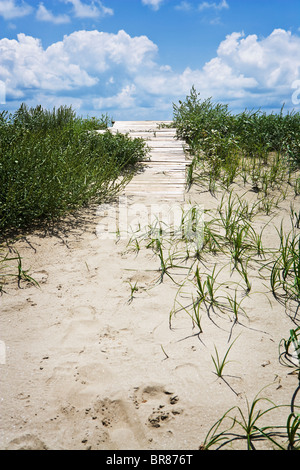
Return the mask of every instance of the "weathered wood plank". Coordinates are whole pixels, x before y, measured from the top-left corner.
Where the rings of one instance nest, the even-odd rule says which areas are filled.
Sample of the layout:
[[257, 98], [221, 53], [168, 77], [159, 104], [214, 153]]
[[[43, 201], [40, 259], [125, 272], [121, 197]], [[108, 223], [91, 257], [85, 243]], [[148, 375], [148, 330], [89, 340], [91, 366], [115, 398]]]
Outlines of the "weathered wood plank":
[[162, 124], [171, 124], [171, 121], [116, 121], [112, 128], [108, 129], [113, 133], [123, 133], [128, 135], [132, 138], [139, 137], [145, 139], [150, 150], [149, 157], [147, 161], [140, 162], [144, 171], [135, 175], [125, 188], [124, 193], [127, 197], [136, 197], [143, 198], [148, 203], [154, 199], [163, 200], [184, 200], [186, 185], [186, 168], [192, 163], [187, 160], [185, 151], [187, 147], [185, 142], [176, 138], [176, 129], [172, 128], [164, 128]]

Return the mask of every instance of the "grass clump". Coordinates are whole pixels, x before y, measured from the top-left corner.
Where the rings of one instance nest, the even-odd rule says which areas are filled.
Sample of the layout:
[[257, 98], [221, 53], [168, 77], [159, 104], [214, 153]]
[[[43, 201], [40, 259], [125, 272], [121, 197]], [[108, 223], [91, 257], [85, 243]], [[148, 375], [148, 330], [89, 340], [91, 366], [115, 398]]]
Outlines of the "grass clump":
[[295, 318], [298, 312], [300, 301], [300, 238], [298, 233], [293, 230], [286, 234], [282, 226], [278, 232], [280, 241], [280, 245], [277, 253], [277, 257], [271, 267], [270, 282], [273, 295], [277, 300], [285, 305], [290, 301], [296, 302], [297, 306]]
[[[235, 445], [241, 442], [246, 442], [246, 446], [247, 450], [256, 450], [258, 445], [264, 445], [269, 444], [274, 450], [300, 450], [300, 413], [299, 406], [296, 405], [296, 400], [300, 390], [300, 355], [299, 351], [300, 338], [299, 327], [294, 329], [290, 330], [290, 335], [288, 339], [281, 339], [279, 346], [279, 359], [281, 364], [292, 369], [297, 376], [298, 380], [298, 384], [291, 398], [290, 409], [285, 424], [281, 425], [263, 424], [262, 419], [271, 416], [280, 408], [286, 408], [286, 405], [277, 405], [267, 397], [261, 396], [262, 391], [257, 394], [251, 403], [246, 398], [246, 411], [239, 406], [230, 408], [223, 415], [209, 430], [199, 450], [203, 450], [231, 448]], [[261, 407], [264, 402], [267, 406]]]
[[230, 362], [227, 358], [231, 349], [237, 338], [231, 343], [231, 344], [228, 348], [222, 360], [217, 349], [215, 345], [214, 347], [216, 356], [211, 356], [215, 369], [216, 374], [219, 378], [223, 378], [223, 372], [226, 365]]
[[[280, 362], [293, 368], [298, 377], [298, 385], [291, 399], [290, 411], [283, 425], [270, 425], [270, 419], [279, 420], [275, 412], [286, 405], [277, 406], [274, 402], [258, 394], [251, 403], [247, 401], [246, 411], [240, 406], [231, 407], [209, 430], [201, 449], [239, 448], [244, 441], [248, 450], [264, 447], [285, 450], [300, 450], [300, 419], [299, 406], [295, 406], [300, 393], [299, 370], [299, 328], [300, 284], [300, 242], [299, 238], [300, 216], [299, 208], [291, 203], [290, 210], [292, 230], [286, 232], [282, 225], [278, 230], [279, 208], [288, 197], [295, 199], [300, 195], [300, 113], [284, 112], [284, 105], [278, 113], [267, 114], [261, 111], [245, 111], [235, 115], [230, 112], [227, 105], [214, 103], [211, 98], [202, 101], [194, 87], [185, 100], [173, 105], [174, 114], [173, 124], [177, 129], [177, 137], [186, 141], [190, 152], [190, 164], [187, 174], [187, 187], [189, 191], [194, 184], [201, 193], [209, 192], [217, 206], [205, 212], [202, 247], [197, 260], [206, 269], [204, 273], [197, 268], [191, 282], [193, 286], [192, 293], [182, 292], [181, 299], [189, 299], [183, 307], [180, 297], [176, 295], [177, 310], [173, 309], [172, 316], [183, 310], [187, 312], [202, 334], [201, 312], [206, 309], [210, 319], [217, 326], [224, 326], [214, 320], [230, 319], [230, 339], [234, 327], [238, 325], [252, 329], [248, 308], [254, 295], [272, 295], [284, 308], [298, 328], [290, 331], [290, 338], [280, 343]], [[224, 379], [223, 371], [231, 345], [221, 358], [215, 346], [215, 354], [212, 358], [217, 376]], [[215, 273], [215, 255], [218, 255], [218, 262], [228, 267], [227, 282], [217, 283]], [[278, 231], [279, 242], [276, 248], [264, 229], [270, 225]], [[247, 325], [240, 323], [239, 318], [241, 314], [249, 320]], [[243, 198], [247, 194], [252, 203]], [[235, 286], [234, 294], [228, 290]]]
[[[257, 444], [262, 443], [268, 443], [277, 449], [285, 450], [285, 445], [281, 442], [285, 440], [287, 434], [285, 430], [284, 426], [280, 426], [264, 425], [262, 422], [264, 417], [270, 414], [280, 407], [266, 397], [262, 397], [257, 394], [251, 403], [246, 399], [246, 411], [240, 406], [234, 407], [228, 410], [209, 430], [203, 443], [199, 450], [209, 450], [212, 448], [216, 450], [227, 448], [231, 449], [234, 443], [246, 442], [246, 450], [257, 450]], [[263, 408], [260, 406], [263, 401], [267, 406]], [[237, 412], [233, 415], [233, 411]]]
[[[67, 214], [91, 203], [99, 203], [112, 197], [129, 181], [138, 162], [144, 159], [148, 151], [145, 142], [141, 139], [133, 139], [121, 134], [114, 135], [108, 131], [100, 134], [96, 131], [106, 129], [112, 124], [107, 115], [89, 118], [78, 117], [72, 108], [63, 106], [57, 109], [47, 110], [38, 105], [32, 109], [23, 104], [13, 115], [4, 110], [0, 115], [0, 242], [14, 237], [21, 231], [27, 231], [45, 222], [54, 221]], [[11, 253], [0, 246], [0, 293], [6, 280], [12, 277], [18, 280], [18, 284], [23, 280], [34, 282], [22, 267], [22, 259], [18, 253]]]
[[265, 164], [270, 152], [278, 152], [285, 155], [296, 164], [300, 162], [300, 143], [299, 139], [300, 119], [300, 113], [290, 112], [284, 113], [284, 106], [279, 113], [266, 114], [260, 110], [254, 111], [246, 110], [236, 115], [231, 113], [227, 104], [214, 103], [211, 98], [200, 100], [200, 95], [193, 86], [185, 102], [179, 101], [179, 105], [173, 104], [173, 123], [177, 129], [177, 135], [188, 143], [193, 151], [201, 149], [208, 155], [217, 154], [220, 160], [224, 162], [226, 158], [237, 150], [251, 157], [264, 157]]
[[54, 219], [91, 202], [99, 202], [116, 193], [123, 183], [127, 181], [132, 167], [146, 156], [147, 150], [143, 139], [131, 139], [121, 134], [113, 135], [109, 132], [99, 134], [94, 130], [106, 128], [110, 123], [106, 115], [99, 119], [93, 118], [82, 119], [76, 116], [72, 108], [62, 107], [52, 111], [43, 110], [40, 106], [30, 109], [23, 105], [13, 115], [3, 112], [0, 117], [0, 232], [13, 231], [28, 227], [37, 222], [47, 219]]
[[[188, 186], [197, 181], [203, 185], [203, 179], [207, 179], [209, 191], [215, 195], [218, 181], [224, 189], [228, 189], [241, 176], [245, 182], [251, 182], [254, 190], [266, 198], [272, 189], [281, 188], [282, 181], [287, 178], [300, 167], [300, 113], [290, 112], [284, 113], [284, 106], [279, 113], [267, 114], [261, 111], [250, 111], [246, 110], [236, 115], [231, 113], [227, 105], [213, 102], [211, 98], [202, 101], [194, 86], [184, 102], [180, 101], [178, 105], [173, 104], [173, 124], [177, 129], [177, 137], [186, 141], [189, 146], [192, 157], [192, 163], [189, 169], [188, 178]], [[295, 186], [295, 193], [299, 191], [299, 184], [296, 179]], [[265, 206], [269, 211], [269, 206], [264, 199]]]
[[13, 248], [8, 249], [10, 250], [5, 249], [3, 245], [0, 245], [0, 295], [2, 295], [4, 291], [4, 287], [8, 280], [14, 278], [12, 279], [16, 280], [19, 288], [21, 287], [21, 283], [26, 282], [33, 285], [39, 287], [38, 282], [30, 276], [29, 271], [24, 269], [22, 258], [19, 252]]

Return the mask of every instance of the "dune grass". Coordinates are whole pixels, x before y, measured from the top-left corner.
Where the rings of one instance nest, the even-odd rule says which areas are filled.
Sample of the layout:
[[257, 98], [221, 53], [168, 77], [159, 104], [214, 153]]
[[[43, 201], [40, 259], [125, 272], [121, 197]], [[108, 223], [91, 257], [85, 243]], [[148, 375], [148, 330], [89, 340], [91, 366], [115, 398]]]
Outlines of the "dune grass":
[[[201, 102], [194, 88], [186, 101], [174, 106], [174, 123], [178, 136], [189, 144], [191, 155], [191, 165], [187, 175], [187, 187], [194, 185], [216, 197], [222, 195], [216, 209], [205, 211], [205, 218], [194, 238], [197, 244], [186, 237], [183, 229], [181, 236], [157, 221], [145, 229], [140, 227], [131, 237], [128, 246], [138, 254], [143, 247], [152, 250], [158, 261], [157, 275], [154, 281], [154, 287], [166, 281], [173, 282], [178, 289], [169, 318], [170, 328], [177, 313], [186, 312], [198, 330], [196, 336], [205, 334], [202, 318], [204, 312], [216, 326], [218, 321], [228, 320], [230, 326], [229, 343], [234, 325], [241, 324], [240, 317], [248, 318], [244, 300], [254, 295], [251, 275], [260, 276], [267, 290], [287, 309], [292, 308], [291, 316], [294, 323], [299, 323], [298, 313], [300, 302], [300, 269], [299, 212], [291, 205], [291, 232], [285, 233], [282, 227], [278, 232], [278, 247], [274, 249], [267, 246], [263, 236], [266, 226], [258, 230], [255, 219], [263, 214], [270, 224], [274, 212], [292, 188], [295, 198], [300, 195], [300, 113], [292, 113], [266, 114], [259, 111], [247, 111], [233, 116], [226, 105], [214, 104], [211, 99]], [[12, 227], [17, 229], [48, 218], [56, 218], [68, 211], [113, 195], [131, 174], [129, 169], [146, 155], [145, 143], [139, 139], [132, 141], [125, 136], [97, 135], [93, 130], [100, 125], [106, 128], [107, 116], [100, 123], [78, 120], [71, 110], [63, 109], [51, 113], [23, 108], [13, 117], [3, 115], [0, 119], [1, 144], [0, 161], [5, 188], [0, 195], [0, 230]], [[261, 424], [264, 418], [280, 408], [259, 393], [250, 402], [246, 399], [246, 410], [240, 406], [231, 408], [210, 428], [201, 449], [222, 448], [245, 442], [247, 449], [254, 449], [263, 442], [280, 449], [300, 449], [300, 420], [295, 400], [300, 388], [299, 384], [291, 399], [291, 408], [285, 425], [273, 426]], [[299, 328], [290, 331], [290, 338], [280, 343], [279, 362], [294, 368], [300, 385], [299, 368], [299, 356], [292, 348], [299, 352]], [[215, 356], [211, 356], [217, 377], [222, 378], [232, 344], [222, 359], [215, 344]], [[252, 204], [235, 193], [232, 186], [236, 183], [256, 195]], [[194, 205], [189, 213], [182, 215], [182, 227], [187, 224], [193, 225], [200, 208]], [[228, 282], [219, 281], [218, 276], [223, 268], [229, 270]], [[134, 301], [134, 293], [138, 290], [137, 284], [131, 286], [130, 304]], [[3, 267], [10, 258], [4, 253], [2, 259]], [[3, 157], [8, 154], [8, 163]], [[21, 269], [21, 275], [28, 275]]]
[[63, 107], [52, 111], [43, 110], [40, 106], [30, 109], [23, 105], [13, 116], [3, 112], [0, 118], [0, 233], [29, 227], [34, 223], [49, 219], [54, 219], [92, 202], [100, 202], [116, 193], [130, 175], [129, 169], [146, 156], [146, 144], [140, 139], [130, 139], [122, 134], [114, 135], [110, 133], [98, 134], [94, 130], [108, 127], [108, 118], [105, 116], [100, 119], [77, 118], [72, 109]]
[[[54, 222], [68, 213], [93, 203], [99, 203], [111, 198], [130, 180], [138, 162], [144, 159], [147, 154], [147, 147], [143, 139], [133, 139], [121, 134], [113, 135], [109, 132], [97, 133], [100, 129], [105, 130], [112, 122], [107, 116], [87, 118], [78, 117], [71, 107], [62, 107], [48, 111], [40, 106], [29, 108], [24, 104], [13, 114], [3, 111], [0, 115], [0, 242], [15, 237], [20, 231], [27, 232], [49, 221]], [[7, 253], [3, 248], [0, 253], [0, 287], [3, 280], [4, 264], [7, 268]]]
[[[193, 88], [185, 101], [174, 106], [174, 118], [172, 126], [177, 127], [177, 136], [189, 144], [191, 164], [187, 173], [187, 185], [188, 191], [194, 184], [203, 195], [208, 190], [219, 202], [216, 209], [204, 210], [205, 216], [197, 241], [197, 247], [187, 243], [183, 236], [161, 237], [159, 241], [159, 250], [153, 250], [159, 259], [161, 276], [168, 272], [169, 278], [178, 288], [169, 317], [170, 328], [180, 312], [188, 315], [197, 331], [194, 336], [205, 338], [204, 312], [216, 327], [224, 326], [224, 321], [230, 325], [228, 344], [236, 325], [252, 329], [245, 301], [257, 294], [253, 289], [252, 281], [261, 278], [261, 294], [274, 296], [284, 307], [284, 312], [291, 310], [290, 314], [294, 323], [299, 324], [298, 312], [300, 303], [299, 286], [300, 260], [299, 223], [299, 213], [292, 204], [290, 209], [292, 229], [290, 233], [278, 230], [278, 248], [268, 246], [266, 228], [270, 226], [274, 217], [280, 215], [280, 204], [288, 197], [298, 197], [300, 184], [299, 174], [300, 160], [300, 113], [284, 113], [284, 107], [279, 114], [268, 115], [259, 111], [245, 111], [238, 115], [232, 115], [226, 105], [214, 104], [211, 99], [202, 102]], [[246, 410], [241, 406], [232, 407], [211, 427], [201, 449], [235, 448], [245, 441], [248, 450], [266, 446], [277, 449], [299, 449], [300, 437], [300, 420], [295, 400], [300, 388], [299, 384], [291, 399], [291, 408], [285, 425], [264, 425], [264, 418], [277, 420], [276, 410], [281, 408], [260, 393], [255, 396], [252, 402], [246, 401]], [[223, 378], [224, 368], [228, 362], [229, 346], [223, 359], [218, 352], [219, 347], [215, 344], [215, 355], [211, 356], [217, 377]], [[298, 328], [290, 340], [280, 343], [287, 349], [280, 355], [281, 361], [290, 357], [291, 344], [295, 344], [295, 333], [299, 337]], [[147, 239], [147, 234], [135, 233], [135, 242], [143, 240], [148, 249], [157, 245]], [[234, 192], [244, 187], [245, 195], [253, 194], [252, 202]], [[228, 275], [228, 282], [220, 281], [217, 277], [224, 267]], [[200, 208], [194, 206], [192, 210], [196, 213]], [[265, 225], [261, 227], [261, 219], [265, 219]], [[241, 317], [247, 320], [246, 324], [241, 321]], [[164, 248], [167, 254], [163, 258]]]
[[[284, 113], [284, 106], [279, 113], [268, 114], [260, 110], [254, 111], [247, 111], [237, 114], [231, 113], [227, 105], [213, 102], [211, 98], [204, 100], [200, 100], [200, 94], [193, 88], [185, 101], [178, 104], [173, 104], [173, 124], [176, 128], [178, 137], [185, 140], [190, 147], [192, 162], [188, 175], [188, 186], [198, 181], [203, 185], [203, 178], [207, 181], [209, 191], [214, 194], [218, 185], [226, 189], [239, 177], [243, 177], [245, 183], [251, 182], [253, 189], [267, 197], [272, 189], [281, 186], [281, 181], [300, 167], [300, 113], [290, 112]], [[294, 183], [295, 192], [299, 192], [299, 176]]]
[[[294, 369], [299, 381], [291, 399], [290, 411], [285, 426], [259, 424], [266, 416], [274, 413], [279, 407], [269, 399], [258, 394], [252, 402], [246, 401], [246, 411], [240, 406], [230, 408], [209, 430], [201, 449], [234, 448], [245, 440], [248, 451], [266, 445], [271, 448], [283, 450], [300, 450], [300, 419], [299, 408], [295, 403], [300, 390], [299, 359], [299, 341], [300, 271], [299, 213], [291, 202], [291, 230], [278, 229], [278, 247], [269, 248], [263, 236], [265, 228], [272, 222], [273, 215], [280, 214], [279, 205], [293, 190], [295, 199], [300, 195], [300, 113], [290, 112], [284, 114], [284, 106], [279, 114], [268, 114], [259, 111], [245, 111], [237, 115], [231, 114], [227, 105], [213, 103], [212, 99], [201, 101], [194, 87], [185, 101], [173, 106], [174, 120], [178, 137], [185, 140], [190, 146], [191, 165], [187, 177], [187, 186], [189, 190], [195, 183], [201, 192], [209, 191], [216, 199], [221, 193], [221, 201], [216, 211], [205, 211], [210, 217], [205, 221], [203, 251], [207, 258], [218, 253], [222, 260], [231, 264], [231, 269], [239, 274], [244, 286], [244, 293], [241, 297], [236, 284], [233, 295], [227, 294], [227, 306], [222, 302], [213, 303], [219, 312], [231, 312], [233, 325], [238, 322], [240, 313], [246, 316], [247, 312], [240, 306], [245, 297], [253, 294], [249, 269], [261, 278], [264, 285], [289, 314], [297, 328], [291, 329], [289, 339], [280, 342], [280, 363]], [[198, 269], [193, 281], [197, 296], [197, 319], [201, 314], [201, 308], [209, 298], [206, 286], [207, 273], [200, 276]], [[242, 184], [257, 197], [251, 208], [244, 199], [237, 196], [233, 191]], [[217, 375], [222, 376], [222, 365], [226, 363], [227, 356], [221, 361], [215, 345], [216, 356], [212, 357]], [[264, 227], [258, 231], [255, 223], [256, 217], [264, 215], [269, 218]], [[215, 291], [222, 287], [214, 276]], [[215, 266], [213, 262], [210, 276], [214, 275]], [[182, 308], [177, 296], [177, 302], [182, 310], [187, 310], [187, 306]]]

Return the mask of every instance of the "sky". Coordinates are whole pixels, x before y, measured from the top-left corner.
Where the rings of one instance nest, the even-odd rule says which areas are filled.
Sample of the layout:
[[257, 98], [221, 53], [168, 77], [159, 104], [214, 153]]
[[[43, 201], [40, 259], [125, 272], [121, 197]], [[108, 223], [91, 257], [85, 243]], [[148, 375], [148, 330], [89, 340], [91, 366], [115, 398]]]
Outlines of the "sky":
[[23, 102], [30, 106], [40, 105], [48, 109], [61, 106], [72, 106], [80, 116], [100, 116], [105, 113], [114, 120], [168, 120], [173, 118], [173, 105], [186, 98], [193, 85], [203, 100], [211, 97], [213, 101], [227, 104], [233, 113], [240, 112], [247, 108], [278, 113], [284, 104], [286, 111], [300, 111], [300, 0], [74, 0], [33, 1], [29, 0], [0, 0], [0, 110], [15, 111]]

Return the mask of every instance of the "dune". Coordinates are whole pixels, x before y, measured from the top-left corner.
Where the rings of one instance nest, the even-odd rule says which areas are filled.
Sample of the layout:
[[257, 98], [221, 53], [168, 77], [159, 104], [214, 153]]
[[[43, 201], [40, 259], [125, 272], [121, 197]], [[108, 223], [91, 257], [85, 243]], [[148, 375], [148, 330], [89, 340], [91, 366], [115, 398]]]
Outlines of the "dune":
[[[158, 283], [161, 265], [159, 258], [141, 241], [139, 248], [129, 238], [113, 230], [123, 208], [118, 199], [104, 206], [88, 208], [64, 219], [49, 232], [36, 231], [18, 240], [13, 246], [21, 253], [24, 266], [40, 287], [24, 281], [19, 287], [11, 280], [5, 287], [5, 293], [1, 296], [0, 337], [2, 348], [0, 367], [0, 444], [1, 450], [42, 449], [69, 450], [198, 450], [211, 426], [231, 407], [237, 406], [246, 411], [248, 405], [263, 388], [262, 395], [277, 404], [289, 405], [298, 380], [279, 362], [278, 347], [282, 338], [287, 337], [294, 324], [284, 306], [274, 299], [268, 285], [260, 277], [255, 264], [250, 267], [251, 293], [242, 300], [245, 313], [234, 326], [231, 316], [201, 311], [201, 333], [183, 308], [169, 319], [178, 299], [183, 306], [189, 303], [189, 294], [184, 291], [179, 298], [177, 281], [183, 280], [186, 271], [175, 267]], [[158, 196], [156, 203], [177, 206], [189, 204], [213, 210], [220, 202], [221, 193], [214, 197], [197, 185], [186, 192], [181, 178], [185, 171], [181, 153], [175, 154], [166, 172], [157, 162], [149, 165], [149, 171], [137, 176], [121, 197], [126, 197], [126, 209], [132, 218], [136, 219], [137, 204], [141, 209], [154, 204], [156, 186], [153, 182], [151, 192], [144, 175], [157, 175], [158, 186], [162, 184], [162, 177], [177, 178], [176, 184]], [[263, 236], [267, 247], [278, 246], [277, 229], [283, 220], [289, 226], [291, 196], [282, 201], [271, 217], [261, 214], [255, 221], [257, 231], [266, 226]], [[216, 255], [207, 261], [210, 266], [217, 265], [219, 285], [234, 282], [224, 256]], [[222, 377], [218, 377], [212, 360], [217, 350], [222, 358], [234, 339]], [[280, 408], [275, 412], [273, 424], [285, 424], [290, 408]], [[235, 184], [234, 191], [250, 202], [254, 194]], [[262, 448], [270, 448], [272, 444], [264, 442]], [[150, 129], [146, 123], [143, 132]]]

